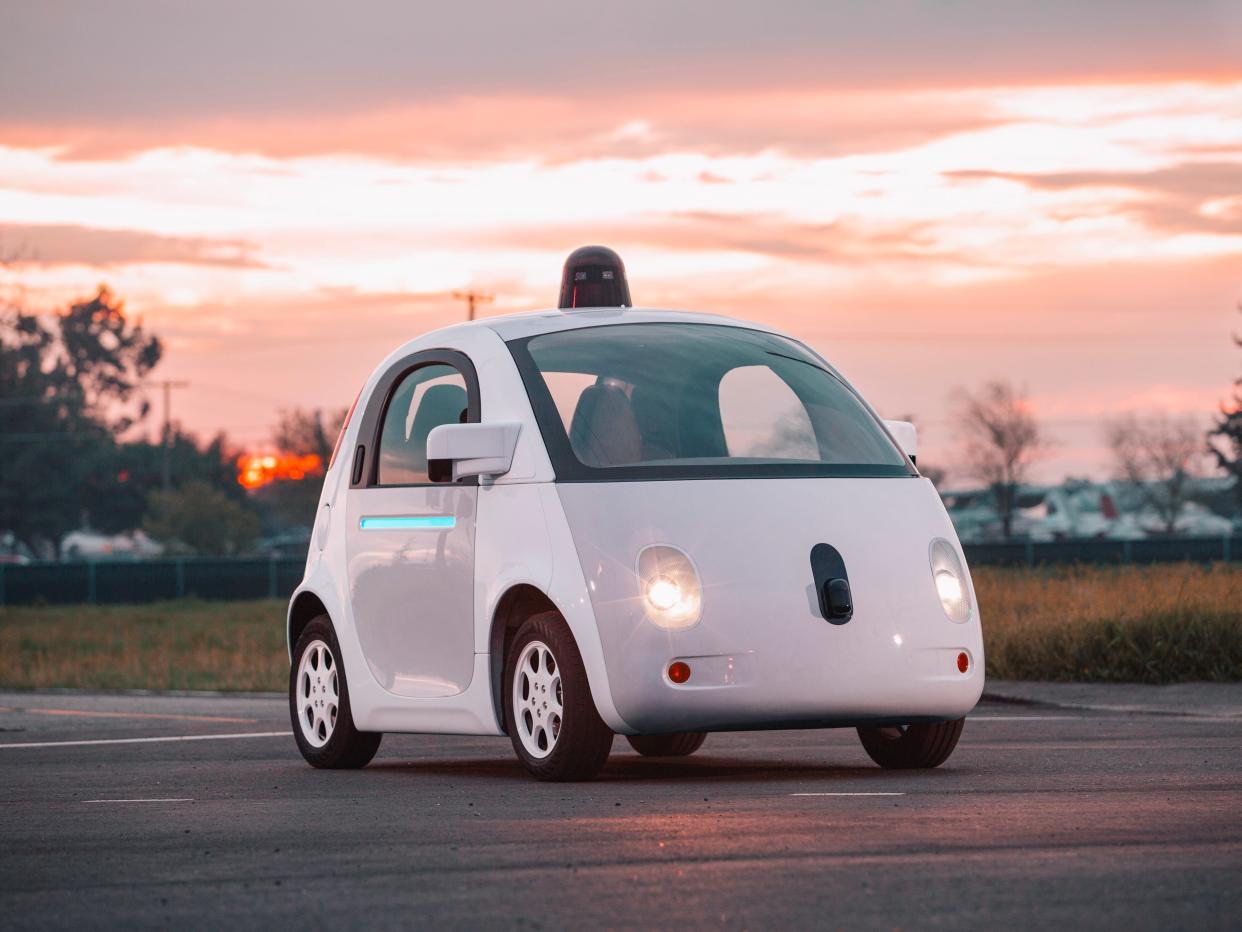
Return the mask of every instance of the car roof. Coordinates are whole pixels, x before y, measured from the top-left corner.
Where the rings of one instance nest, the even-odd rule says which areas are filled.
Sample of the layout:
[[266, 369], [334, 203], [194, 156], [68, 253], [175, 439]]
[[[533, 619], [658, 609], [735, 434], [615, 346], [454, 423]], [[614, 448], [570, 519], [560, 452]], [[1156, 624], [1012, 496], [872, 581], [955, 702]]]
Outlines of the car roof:
[[[782, 332], [763, 324], [705, 312], [648, 308], [577, 308], [573, 309], [548, 309], [487, 317], [478, 320], [452, 325], [433, 332], [437, 334], [460, 333], [464, 330], [480, 328], [493, 330], [501, 339], [506, 341], [577, 328], [640, 323], [688, 323], [727, 326], [776, 333]], [[417, 339], [420, 343], [433, 334], [427, 334]]]
[[430, 331], [408, 340], [390, 353], [375, 371], [373, 378], [406, 355], [433, 347], [458, 345], [475, 342], [469, 337], [491, 332], [505, 342], [543, 334], [581, 328], [642, 323], [681, 323], [722, 326], [773, 333], [797, 341], [794, 337], [766, 325], [725, 316], [692, 311], [644, 308], [577, 308], [564, 310], [549, 309], [494, 316], [456, 324]]
[[573, 309], [549, 309], [483, 319], [480, 323], [491, 328], [506, 340], [577, 328], [636, 323], [695, 323], [769, 330], [766, 326], [720, 315], [701, 312], [646, 308], [577, 308]]

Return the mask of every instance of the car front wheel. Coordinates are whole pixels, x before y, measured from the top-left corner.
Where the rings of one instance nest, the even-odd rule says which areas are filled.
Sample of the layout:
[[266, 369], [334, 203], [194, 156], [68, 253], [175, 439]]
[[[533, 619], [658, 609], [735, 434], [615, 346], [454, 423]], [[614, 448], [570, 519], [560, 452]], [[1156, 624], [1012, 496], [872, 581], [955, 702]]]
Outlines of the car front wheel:
[[614, 735], [596, 711], [582, 657], [565, 622], [557, 613], [548, 612], [529, 618], [520, 628], [506, 654], [504, 688], [506, 728], [517, 756], [532, 775], [544, 781], [575, 781], [593, 778], [606, 763]]
[[328, 769], [354, 769], [364, 767], [376, 754], [382, 738], [382, 733], [361, 732], [354, 726], [345, 671], [340, 662], [340, 649], [328, 615], [320, 615], [311, 621], [301, 634], [295, 647], [290, 673], [289, 692], [290, 712], [295, 740], [304, 758], [314, 767]]
[[892, 769], [924, 769], [937, 767], [948, 758], [956, 746], [963, 729], [965, 718], [946, 722], [857, 729], [862, 745], [873, 761], [882, 767]]

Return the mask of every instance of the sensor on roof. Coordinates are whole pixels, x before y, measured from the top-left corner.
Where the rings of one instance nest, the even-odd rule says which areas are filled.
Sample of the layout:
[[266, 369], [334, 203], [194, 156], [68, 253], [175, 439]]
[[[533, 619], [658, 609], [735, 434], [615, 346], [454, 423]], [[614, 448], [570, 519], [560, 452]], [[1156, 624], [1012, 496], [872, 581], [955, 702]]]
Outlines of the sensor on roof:
[[601, 246], [585, 246], [577, 249], [569, 255], [564, 266], [557, 308], [618, 307], [632, 307], [624, 265], [618, 254], [609, 248]]

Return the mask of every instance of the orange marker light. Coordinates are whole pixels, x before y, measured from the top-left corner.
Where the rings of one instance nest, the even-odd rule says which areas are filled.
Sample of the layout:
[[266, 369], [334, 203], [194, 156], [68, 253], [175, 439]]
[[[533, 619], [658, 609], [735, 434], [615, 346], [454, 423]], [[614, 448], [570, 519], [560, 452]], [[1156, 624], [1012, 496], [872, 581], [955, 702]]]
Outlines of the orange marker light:
[[667, 672], [669, 680], [676, 684], [682, 684], [688, 681], [691, 675], [691, 670], [688, 664], [678, 661], [669, 665]]
[[970, 664], [968, 653], [960, 652], [957, 657], [957, 667], [959, 671], [964, 674], [968, 671]]

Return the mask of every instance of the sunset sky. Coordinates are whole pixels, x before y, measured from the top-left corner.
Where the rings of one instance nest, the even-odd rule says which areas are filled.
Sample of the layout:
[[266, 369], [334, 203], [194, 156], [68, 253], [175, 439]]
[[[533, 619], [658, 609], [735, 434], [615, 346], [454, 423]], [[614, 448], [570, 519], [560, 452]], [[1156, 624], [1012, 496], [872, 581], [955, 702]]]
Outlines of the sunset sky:
[[1056, 446], [1036, 476], [1109, 473], [1100, 435], [1102, 419], [1128, 410], [1195, 414], [1205, 423], [1242, 369], [1230, 336], [1242, 323], [1242, 2], [984, 2], [501, 4], [317, 3], [52, 3], [9, 4], [0, 23], [0, 252], [22, 260], [6, 274], [25, 288], [29, 305], [50, 310], [106, 281], [168, 346], [156, 376], [189, 380], [173, 412], [185, 427], [263, 449], [279, 407], [345, 407], [377, 361], [399, 341], [465, 317], [451, 291], [472, 286], [498, 295], [488, 315], [552, 305], [564, 256], [575, 246], [598, 241], [622, 252], [636, 304], [718, 311], [776, 325], [823, 351], [886, 416], [916, 415], [926, 461], [951, 468], [957, 460], [947, 395], [1000, 375], [1025, 385]]

